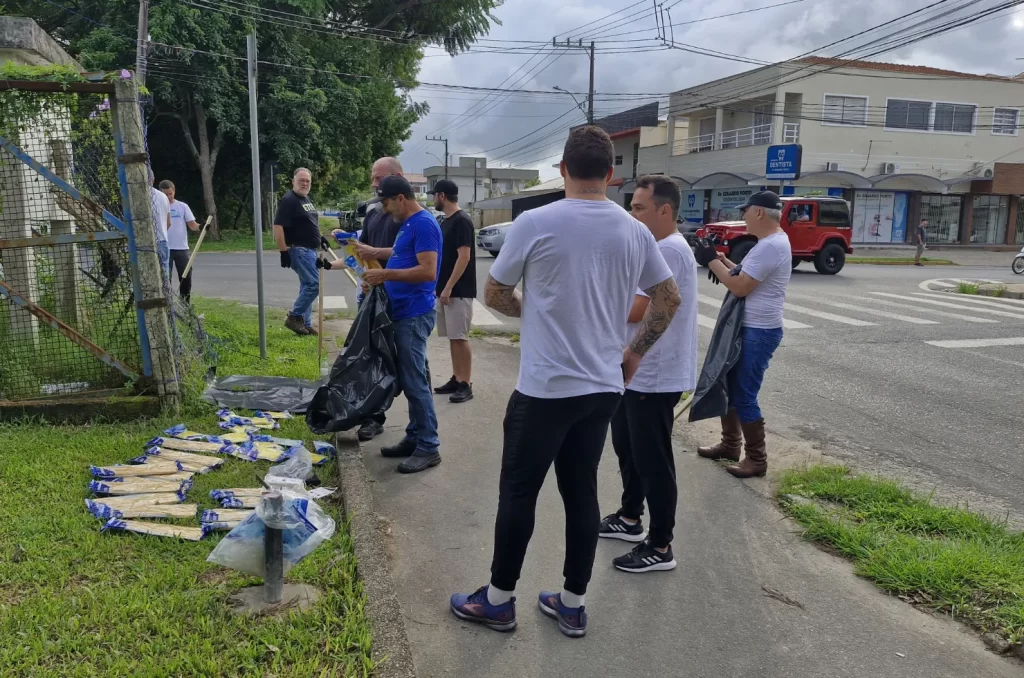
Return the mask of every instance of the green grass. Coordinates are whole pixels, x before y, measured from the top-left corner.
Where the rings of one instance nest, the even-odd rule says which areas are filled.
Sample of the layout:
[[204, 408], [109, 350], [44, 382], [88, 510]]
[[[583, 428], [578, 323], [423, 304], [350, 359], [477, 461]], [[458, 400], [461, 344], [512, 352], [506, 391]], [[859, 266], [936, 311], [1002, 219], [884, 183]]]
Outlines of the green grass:
[[[1024, 638], [1024, 536], [1002, 523], [958, 507], [939, 506], [892, 481], [858, 476], [839, 466], [822, 466], [784, 473], [777, 492], [785, 510], [805, 528], [804, 537], [828, 546], [854, 562], [856, 573], [874, 581], [877, 586], [921, 606], [944, 612], [981, 630], [999, 633], [1015, 644]], [[813, 500], [809, 502], [791, 502], [786, 495], [795, 495]]]
[[[846, 263], [855, 264], [896, 265], [913, 265], [915, 262], [913, 257], [865, 257], [851, 256], [846, 258]], [[939, 259], [926, 257], [922, 257], [921, 263], [927, 266], [944, 265], [958, 265], [954, 262], [947, 259]]]
[[957, 286], [956, 292], [961, 294], [974, 295], [978, 295], [978, 284], [964, 281], [960, 281]]
[[[220, 240], [214, 240], [208, 236], [204, 239], [201, 249], [203, 253], [250, 252], [255, 251], [255, 236], [254, 231], [222, 230]], [[336, 217], [320, 217], [320, 230], [325, 236], [338, 227], [339, 222]], [[277, 247], [271, 231], [265, 230], [263, 234], [263, 251], [275, 251]], [[190, 247], [194, 249], [198, 234], [189, 232]]]
[[[99, 533], [100, 523], [84, 510], [89, 464], [119, 463], [141, 453], [144, 441], [182, 420], [194, 430], [216, 432], [216, 418], [212, 408], [189, 399], [184, 417], [119, 424], [97, 422], [88, 426], [52, 426], [39, 421], [0, 425], [0, 618], [0, 676], [27, 675], [53, 677], [105, 676], [283, 676], [368, 675], [372, 670], [369, 629], [351, 541], [336, 497], [320, 503], [339, 523], [336, 535], [290, 572], [287, 580], [314, 584], [325, 597], [308, 613], [291, 613], [279, 618], [232, 617], [225, 602], [229, 594], [259, 581], [205, 561], [220, 535], [196, 543], [125, 533]], [[297, 337], [283, 329], [276, 314], [268, 313], [268, 362], [259, 361], [255, 309], [225, 302], [197, 299], [209, 332], [221, 338], [219, 374], [265, 374], [316, 378], [316, 340]], [[210, 488], [257, 485], [254, 473], [264, 473], [270, 464], [229, 459], [222, 468], [198, 479], [187, 499], [211, 508]], [[281, 437], [312, 439], [302, 417], [283, 422]], [[329, 465], [317, 471], [329, 483], [334, 469]]]

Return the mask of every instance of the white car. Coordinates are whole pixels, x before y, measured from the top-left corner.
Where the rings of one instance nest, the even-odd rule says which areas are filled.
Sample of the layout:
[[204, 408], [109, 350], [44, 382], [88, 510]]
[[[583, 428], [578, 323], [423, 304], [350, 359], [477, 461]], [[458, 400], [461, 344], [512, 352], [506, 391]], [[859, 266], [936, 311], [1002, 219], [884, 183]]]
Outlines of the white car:
[[491, 254], [493, 257], [497, 257], [503, 244], [507, 230], [512, 224], [512, 222], [505, 222], [486, 227], [478, 231], [477, 236], [477, 246]]

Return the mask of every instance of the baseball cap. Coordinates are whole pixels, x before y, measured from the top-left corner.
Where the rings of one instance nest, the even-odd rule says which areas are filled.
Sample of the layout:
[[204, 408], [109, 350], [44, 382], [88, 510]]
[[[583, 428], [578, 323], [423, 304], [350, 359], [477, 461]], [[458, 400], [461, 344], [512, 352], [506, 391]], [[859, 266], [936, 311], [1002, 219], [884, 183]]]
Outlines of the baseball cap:
[[395, 175], [386, 177], [380, 181], [377, 196], [383, 199], [390, 198], [394, 198], [400, 195], [409, 196], [413, 196], [413, 190], [410, 183], [402, 176]]
[[458, 195], [458, 185], [452, 181], [447, 179], [443, 179], [436, 182], [434, 186], [431, 190], [431, 194], [444, 193], [447, 198], [456, 198]]
[[741, 213], [751, 207], [761, 207], [767, 209], [771, 209], [782, 210], [782, 203], [780, 198], [775, 192], [769, 191], [763, 191], [750, 195], [746, 202], [738, 207]]

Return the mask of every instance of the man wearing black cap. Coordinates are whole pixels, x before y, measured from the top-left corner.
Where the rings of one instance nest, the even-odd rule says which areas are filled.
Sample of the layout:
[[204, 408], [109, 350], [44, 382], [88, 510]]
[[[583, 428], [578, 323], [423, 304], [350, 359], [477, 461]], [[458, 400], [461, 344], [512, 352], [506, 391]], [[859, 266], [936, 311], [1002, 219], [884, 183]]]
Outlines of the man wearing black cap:
[[[730, 460], [738, 463], [726, 468], [733, 475], [740, 478], [764, 476], [767, 470], [764, 420], [758, 404], [758, 395], [769, 361], [783, 338], [783, 311], [786, 291], [792, 270], [792, 254], [788, 237], [780, 226], [782, 202], [775, 192], [765, 191], [752, 195], [740, 209], [748, 232], [759, 239], [739, 267], [714, 250], [713, 245], [697, 247], [696, 257], [698, 262], [709, 267], [734, 296], [745, 297], [742, 334], [743, 341], [739, 360], [727, 376], [730, 409], [722, 420], [722, 441], [715, 446], [699, 448], [698, 454], [705, 458]], [[740, 461], [741, 444], [745, 441], [746, 456]], [[740, 269], [737, 275], [730, 274], [736, 267]]]
[[400, 473], [414, 473], [436, 466], [441, 462], [436, 418], [426, 363], [427, 341], [435, 325], [435, 284], [439, 272], [441, 241], [441, 231], [435, 219], [416, 202], [412, 187], [403, 176], [387, 176], [380, 181], [378, 192], [382, 207], [396, 221], [401, 223], [393, 248], [360, 248], [363, 257], [388, 258], [386, 268], [365, 270], [363, 280], [369, 285], [384, 284], [390, 300], [395, 331], [399, 378], [409, 404], [409, 421], [404, 438], [397, 445], [381, 448], [384, 457], [407, 457], [397, 468]]
[[474, 242], [475, 231], [470, 217], [458, 206], [458, 186], [452, 181], [445, 179], [436, 182], [432, 190], [435, 207], [446, 215], [441, 228], [443, 241], [440, 273], [436, 288], [438, 299], [437, 311], [438, 335], [449, 339], [454, 374], [447, 383], [435, 389], [436, 394], [449, 394], [449, 400], [454, 403], [463, 403], [473, 398], [471, 383], [471, 348], [468, 340], [472, 322], [473, 304], [477, 294], [475, 249]]

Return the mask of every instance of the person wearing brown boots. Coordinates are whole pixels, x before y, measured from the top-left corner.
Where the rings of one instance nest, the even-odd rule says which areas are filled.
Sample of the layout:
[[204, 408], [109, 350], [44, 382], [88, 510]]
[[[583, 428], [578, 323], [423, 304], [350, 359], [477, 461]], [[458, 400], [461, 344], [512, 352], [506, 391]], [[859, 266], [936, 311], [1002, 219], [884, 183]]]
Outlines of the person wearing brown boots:
[[[758, 394], [768, 365], [783, 336], [783, 306], [792, 268], [792, 256], [788, 236], [780, 226], [782, 203], [778, 195], [769, 190], [752, 195], [740, 208], [748, 232], [757, 237], [759, 241], [738, 266], [721, 254], [708, 266], [734, 296], [746, 298], [743, 314], [742, 347], [739, 360], [727, 375], [729, 410], [721, 420], [723, 437], [718, 445], [697, 450], [701, 457], [739, 462], [726, 468], [734, 477], [745, 478], [764, 476], [767, 470], [764, 421], [758, 402]], [[745, 441], [745, 455], [741, 462], [741, 447]], [[729, 273], [737, 268], [741, 269], [736, 275]]]

